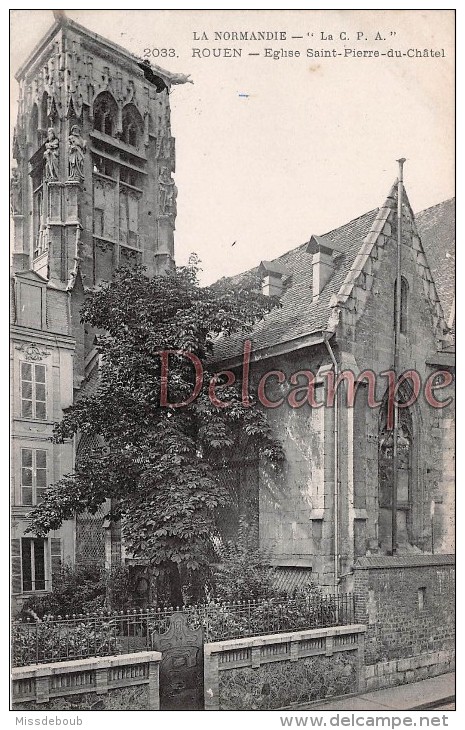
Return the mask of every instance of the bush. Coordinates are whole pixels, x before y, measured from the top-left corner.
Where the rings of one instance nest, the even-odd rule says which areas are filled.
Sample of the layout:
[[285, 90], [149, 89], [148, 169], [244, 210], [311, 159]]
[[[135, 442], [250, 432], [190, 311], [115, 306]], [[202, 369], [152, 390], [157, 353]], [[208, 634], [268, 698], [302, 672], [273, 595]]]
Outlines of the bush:
[[246, 544], [236, 544], [229, 542], [222, 548], [221, 561], [216, 568], [213, 579], [214, 585], [214, 599], [229, 602], [243, 600], [252, 600], [269, 598], [277, 593], [273, 587], [273, 576], [274, 570], [270, 566], [265, 553], [258, 548], [254, 548]]
[[204, 623], [208, 641], [218, 641], [228, 639], [318, 628], [336, 625], [337, 621], [337, 613], [334, 605], [320, 596], [319, 591], [294, 598], [273, 598], [255, 603], [230, 604], [226, 605], [212, 603], [207, 606]]
[[114, 624], [109, 620], [93, 624], [83, 622], [69, 627], [66, 622], [58, 623], [45, 620], [31, 624], [15, 622], [12, 629], [13, 666], [24, 666], [41, 662], [50, 662], [84, 658], [91, 656], [104, 656], [118, 653], [117, 641]]
[[298, 598], [314, 598], [321, 595], [321, 590], [315, 583], [309, 583], [303, 588], [296, 589], [290, 592], [279, 590], [276, 586], [276, 577], [275, 570], [270, 564], [270, 555], [258, 547], [258, 532], [242, 521], [239, 526], [237, 543], [228, 542], [219, 549], [221, 560], [213, 571], [213, 586], [212, 597], [214, 601], [224, 602]]
[[119, 610], [126, 607], [131, 601], [132, 587], [128, 568], [124, 566], [108, 571], [95, 566], [82, 566], [72, 567], [67, 564], [53, 579], [53, 589], [51, 593], [33, 596], [27, 599], [23, 605], [19, 619], [37, 616], [41, 618], [47, 615], [62, 616], [84, 613], [92, 613], [108, 608]]

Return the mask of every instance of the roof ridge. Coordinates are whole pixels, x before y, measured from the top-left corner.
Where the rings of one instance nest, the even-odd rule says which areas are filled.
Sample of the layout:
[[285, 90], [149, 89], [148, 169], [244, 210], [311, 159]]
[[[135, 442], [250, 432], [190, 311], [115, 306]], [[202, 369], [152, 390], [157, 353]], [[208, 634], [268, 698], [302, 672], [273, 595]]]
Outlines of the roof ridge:
[[415, 217], [419, 216], [432, 210], [433, 209], [445, 204], [448, 203], [454, 202], [454, 206], [456, 198], [455, 195], [445, 200], [439, 202], [422, 210], [415, 213]]
[[[376, 207], [346, 222], [341, 225], [329, 230], [322, 234], [317, 234], [320, 238], [340, 230], [358, 221], [367, 216], [379, 211], [380, 207]], [[275, 262], [292, 253], [297, 251], [302, 248], [308, 246], [309, 240], [286, 251], [274, 258], [267, 261], [271, 262]], [[239, 273], [229, 278], [233, 278], [236, 276], [240, 276], [249, 272], [253, 271], [259, 267], [259, 265], [256, 266]]]
[[319, 234], [320, 238], [340, 230], [345, 227], [360, 220], [366, 216], [370, 215], [376, 212], [376, 213], [380, 210], [380, 206], [371, 209], [339, 226], [336, 227], [328, 231], [323, 234]]

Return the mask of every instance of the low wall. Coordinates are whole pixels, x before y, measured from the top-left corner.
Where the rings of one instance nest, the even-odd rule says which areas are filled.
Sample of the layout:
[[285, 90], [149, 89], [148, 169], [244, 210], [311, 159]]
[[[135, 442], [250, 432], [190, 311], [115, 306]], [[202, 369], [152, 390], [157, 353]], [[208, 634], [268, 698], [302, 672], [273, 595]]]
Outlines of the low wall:
[[266, 710], [319, 700], [329, 697], [363, 691], [365, 686], [364, 663], [364, 626], [360, 625], [344, 626], [230, 640], [206, 644], [204, 648], [205, 710]]
[[161, 653], [152, 651], [107, 657], [100, 657], [64, 662], [19, 667], [12, 670], [12, 709], [17, 710], [139, 710], [159, 710], [159, 664], [162, 657]]
[[389, 557], [385, 556], [360, 558], [355, 565], [354, 578], [354, 590], [356, 598], [355, 619], [366, 625], [365, 648], [366, 678], [367, 689], [376, 689], [420, 680], [453, 670], [455, 641], [454, 621], [455, 605], [455, 568], [454, 555], [413, 555]]

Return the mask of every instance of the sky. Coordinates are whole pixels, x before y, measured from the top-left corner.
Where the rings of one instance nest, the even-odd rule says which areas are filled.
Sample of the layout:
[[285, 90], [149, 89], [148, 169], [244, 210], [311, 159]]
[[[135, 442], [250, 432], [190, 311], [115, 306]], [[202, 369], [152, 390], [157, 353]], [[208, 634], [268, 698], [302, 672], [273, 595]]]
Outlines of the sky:
[[[173, 48], [173, 57], [149, 59], [170, 71], [190, 74], [194, 83], [174, 87], [171, 96], [172, 128], [176, 141], [176, 183], [179, 192], [175, 242], [176, 263], [183, 264], [194, 250], [202, 260], [203, 284], [251, 268], [264, 259], [271, 259], [382, 204], [397, 174], [397, 157], [407, 158], [404, 171], [406, 191], [415, 212], [454, 196], [454, 16], [452, 11], [418, 10], [231, 11], [221, 10], [69, 10], [68, 17], [141, 56]], [[12, 10], [11, 15], [11, 71], [15, 72], [54, 21], [51, 10]], [[215, 40], [214, 33], [241, 32], [286, 33], [286, 40], [254, 41]], [[358, 57], [358, 51], [420, 50], [433, 48], [440, 57]], [[213, 57], [212, 49], [242, 49], [241, 57]], [[300, 57], [264, 57], [266, 47], [278, 53], [300, 50]], [[307, 56], [307, 49], [343, 53], [335, 57]], [[13, 125], [18, 88], [14, 79], [11, 85], [11, 108]]]

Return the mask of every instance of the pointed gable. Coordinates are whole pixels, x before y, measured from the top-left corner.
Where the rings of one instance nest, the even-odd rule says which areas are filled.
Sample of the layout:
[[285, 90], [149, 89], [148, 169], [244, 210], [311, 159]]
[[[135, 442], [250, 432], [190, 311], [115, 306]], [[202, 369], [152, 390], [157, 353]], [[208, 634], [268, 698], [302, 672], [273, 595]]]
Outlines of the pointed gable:
[[[255, 325], [250, 335], [255, 353], [267, 353], [274, 347], [286, 344], [288, 349], [299, 346], [305, 337], [328, 331], [335, 331], [344, 312], [354, 323], [361, 316], [372, 287], [384, 246], [389, 245], [395, 240], [397, 205], [397, 179], [382, 206], [361, 216], [346, 224], [323, 235], [312, 235], [309, 241], [275, 259], [270, 265], [284, 268], [289, 272], [291, 284], [281, 296], [281, 307], [274, 309]], [[422, 281], [423, 293], [430, 306], [433, 328], [440, 339], [448, 329], [435, 282], [424, 251], [407, 194], [404, 189], [403, 203], [405, 224], [409, 234], [409, 243], [418, 273]], [[313, 284], [312, 255], [323, 251], [332, 257], [332, 271], [316, 299], [312, 297]], [[229, 338], [220, 338], [215, 344], [215, 360], [227, 360], [240, 354], [244, 336], [235, 335]], [[229, 279], [232, 285], [239, 283], [243, 274]], [[247, 273], [260, 273], [259, 268]]]

